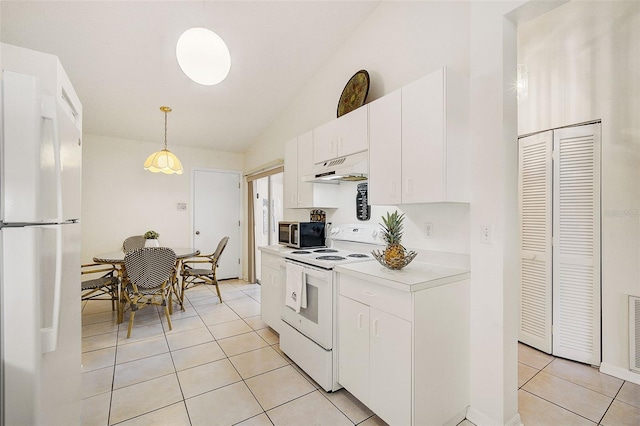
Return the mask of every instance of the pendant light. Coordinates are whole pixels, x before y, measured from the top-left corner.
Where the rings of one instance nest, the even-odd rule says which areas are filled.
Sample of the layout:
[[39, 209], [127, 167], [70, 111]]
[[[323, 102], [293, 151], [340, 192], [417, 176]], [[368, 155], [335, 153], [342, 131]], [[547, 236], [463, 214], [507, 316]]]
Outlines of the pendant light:
[[167, 150], [167, 114], [173, 110], [167, 106], [161, 106], [160, 109], [165, 114], [164, 133], [164, 149], [154, 153], [147, 158], [144, 164], [144, 169], [156, 173], [161, 172], [167, 174], [176, 174], [180, 175], [184, 172], [180, 161], [174, 154]]

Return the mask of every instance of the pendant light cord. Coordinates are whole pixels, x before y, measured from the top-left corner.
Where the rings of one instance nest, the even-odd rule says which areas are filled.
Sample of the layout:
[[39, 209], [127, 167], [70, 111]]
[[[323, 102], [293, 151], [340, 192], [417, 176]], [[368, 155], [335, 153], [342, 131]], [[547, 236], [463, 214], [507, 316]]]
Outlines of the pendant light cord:
[[165, 120], [164, 131], [165, 129], [164, 136], [164, 145], [165, 151], [167, 148], [167, 113], [168, 113], [165, 109], [164, 114], [165, 112]]

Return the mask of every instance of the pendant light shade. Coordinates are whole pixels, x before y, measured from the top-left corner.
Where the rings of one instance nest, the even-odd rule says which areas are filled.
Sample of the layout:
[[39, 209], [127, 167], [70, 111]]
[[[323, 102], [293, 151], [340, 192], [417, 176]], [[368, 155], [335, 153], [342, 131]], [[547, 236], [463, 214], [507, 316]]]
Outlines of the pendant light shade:
[[183, 172], [183, 168], [179, 159], [167, 149], [167, 114], [172, 111], [170, 107], [163, 106], [159, 109], [164, 112], [165, 116], [164, 137], [164, 149], [150, 155], [146, 160], [144, 164], [144, 169], [156, 173], [161, 172], [167, 174], [176, 174], [181, 175]]
[[204, 85], [214, 85], [219, 83], [225, 79], [230, 70], [230, 54], [227, 46], [220, 36], [210, 30], [203, 28], [191, 28], [183, 33], [178, 40], [176, 47], [176, 54], [177, 60], [182, 70], [189, 78], [197, 83]]

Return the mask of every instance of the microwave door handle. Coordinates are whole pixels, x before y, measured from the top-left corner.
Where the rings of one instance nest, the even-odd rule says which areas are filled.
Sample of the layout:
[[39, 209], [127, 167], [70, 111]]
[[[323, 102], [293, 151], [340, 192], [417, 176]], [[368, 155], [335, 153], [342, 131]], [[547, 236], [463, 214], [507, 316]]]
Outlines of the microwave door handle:
[[292, 230], [293, 224], [289, 224], [288, 227], [288, 232], [289, 244], [293, 244], [292, 239], [293, 234]]

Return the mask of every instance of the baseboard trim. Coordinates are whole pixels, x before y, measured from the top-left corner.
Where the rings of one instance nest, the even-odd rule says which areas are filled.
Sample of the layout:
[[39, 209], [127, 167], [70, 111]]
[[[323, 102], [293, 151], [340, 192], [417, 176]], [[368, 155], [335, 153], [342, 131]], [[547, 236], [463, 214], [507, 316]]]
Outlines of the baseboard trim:
[[[467, 411], [466, 419], [478, 426], [491, 425], [496, 425], [500, 424], [499, 422], [478, 411], [471, 407], [469, 407]], [[514, 417], [506, 423], [505, 422], [504, 426], [523, 426], [519, 412]]]
[[602, 362], [599, 368], [599, 372], [627, 381], [640, 385], [640, 374], [634, 372], [627, 369], [622, 368]]

